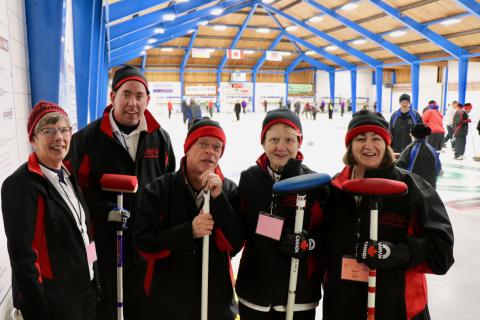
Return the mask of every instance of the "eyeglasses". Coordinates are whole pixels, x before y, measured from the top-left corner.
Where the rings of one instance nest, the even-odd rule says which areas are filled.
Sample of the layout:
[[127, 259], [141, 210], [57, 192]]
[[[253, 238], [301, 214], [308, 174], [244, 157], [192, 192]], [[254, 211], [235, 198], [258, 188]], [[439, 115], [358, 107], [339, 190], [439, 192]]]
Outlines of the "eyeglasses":
[[70, 135], [72, 128], [73, 127], [65, 126], [67, 127], [51, 128], [44, 128], [40, 129], [40, 133], [47, 138], [52, 138], [56, 136], [57, 132], [58, 132], [63, 136], [61, 137], [66, 137]]

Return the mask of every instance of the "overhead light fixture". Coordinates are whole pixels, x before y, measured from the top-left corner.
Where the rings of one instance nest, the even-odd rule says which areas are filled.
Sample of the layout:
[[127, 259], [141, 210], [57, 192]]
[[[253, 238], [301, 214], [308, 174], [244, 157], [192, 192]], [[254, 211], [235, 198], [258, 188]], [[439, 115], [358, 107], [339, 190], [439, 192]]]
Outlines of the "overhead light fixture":
[[340, 8], [342, 9], [340, 10], [350, 11], [358, 7], [358, 3], [352, 2], [354, 3], [350, 3], [346, 4]]
[[148, 39], [147, 43], [148, 41], [148, 44], [152, 44], [156, 42], [157, 40], [153, 38], [149, 38], [151, 39]]
[[150, 45], [146, 45], [145, 47], [144, 45], [144, 50], [148, 50], [154, 47]]
[[406, 32], [402, 30], [398, 30], [396, 31], [390, 32], [389, 35], [393, 37], [398, 37], [402, 36], [406, 34]]
[[155, 28], [154, 31], [156, 34], [163, 34], [165, 31], [165, 29], [163, 28]]
[[319, 22], [323, 20], [323, 17], [321, 16], [314, 16], [310, 18], [309, 17], [308, 22], [315, 23]]
[[333, 51], [338, 49], [338, 47], [333, 45], [329, 45], [331, 46], [328, 46], [324, 49], [328, 51]]
[[189, 30], [188, 30], [187, 34], [191, 34], [191, 33], [195, 32], [195, 29], [191, 29]]
[[244, 54], [248, 55], [253, 54], [255, 54], [255, 51], [253, 50], [242, 50]]
[[140, 55], [146, 55], [146, 51], [144, 50], [143, 49], [140, 53]]
[[217, 16], [222, 14], [223, 13], [223, 9], [221, 8], [216, 8], [212, 10], [209, 12], [213, 15], [217, 15]]
[[212, 28], [214, 28], [214, 30], [221, 31], [223, 31], [227, 29], [227, 26], [223, 25], [216, 25]]
[[165, 21], [171, 21], [175, 20], [176, 16], [175, 14], [171, 13], [166, 13], [168, 14], [164, 14], [162, 18]]
[[175, 0], [175, 3], [178, 4], [182, 3], [189, 2], [189, 0]]
[[280, 51], [279, 53], [283, 56], [288, 56], [292, 55], [292, 53], [287, 51]]
[[272, 3], [274, 0], [262, 0], [263, 3], [268, 4]]
[[367, 41], [364, 39], [356, 39], [358, 40], [354, 40], [353, 43], [355, 45], [361, 45], [366, 43]]
[[444, 20], [446, 21], [441, 22], [442, 25], [447, 26], [448, 26], [462, 22], [461, 21], [461, 19], [451, 18], [453, 19]]
[[258, 33], [265, 33], [265, 34], [270, 32], [270, 29], [266, 28], [257, 28], [256, 31]]
[[172, 52], [173, 50], [173, 48], [168, 47], [165, 47], [161, 48], [161, 51], [164, 52]]
[[200, 22], [199, 21], [199, 25], [205, 26], [208, 25], [209, 21], [205, 20], [204, 20]]
[[309, 56], [312, 55], [316, 54], [315, 53], [314, 51], [308, 50], [310, 51], [306, 51], [305, 54]]
[[286, 31], [291, 32], [293, 32], [297, 30], [298, 28], [298, 26], [292, 25], [290, 27], [289, 25], [286, 29]]

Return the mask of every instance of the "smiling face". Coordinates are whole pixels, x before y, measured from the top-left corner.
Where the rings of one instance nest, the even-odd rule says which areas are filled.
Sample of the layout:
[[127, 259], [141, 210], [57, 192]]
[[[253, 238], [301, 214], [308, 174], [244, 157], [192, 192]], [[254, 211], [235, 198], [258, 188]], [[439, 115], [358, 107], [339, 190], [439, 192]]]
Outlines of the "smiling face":
[[35, 131], [32, 144], [39, 161], [49, 167], [60, 170], [62, 161], [68, 153], [70, 145], [71, 135], [71, 128], [67, 119], [62, 116], [59, 120], [53, 123], [43, 125], [41, 120]]
[[188, 176], [196, 176], [198, 177], [206, 171], [214, 171], [217, 166], [222, 153], [223, 144], [221, 140], [217, 138], [211, 137], [201, 137], [190, 147], [186, 154], [187, 164]]
[[266, 133], [263, 145], [264, 150], [269, 160], [271, 169], [277, 172], [280, 172], [290, 159], [296, 158], [300, 146], [298, 140], [298, 136], [293, 128], [282, 123], [278, 123], [270, 127]]
[[351, 151], [357, 167], [360, 169], [370, 169], [379, 168], [385, 155], [386, 146], [385, 142], [381, 136], [373, 132], [368, 132], [357, 135], [352, 141]]
[[111, 91], [110, 96], [114, 109], [114, 114], [116, 121], [123, 125], [130, 126], [138, 125], [141, 115], [142, 116], [150, 100], [150, 96], [148, 95], [145, 86], [140, 82], [133, 79], [122, 84], [117, 91]]

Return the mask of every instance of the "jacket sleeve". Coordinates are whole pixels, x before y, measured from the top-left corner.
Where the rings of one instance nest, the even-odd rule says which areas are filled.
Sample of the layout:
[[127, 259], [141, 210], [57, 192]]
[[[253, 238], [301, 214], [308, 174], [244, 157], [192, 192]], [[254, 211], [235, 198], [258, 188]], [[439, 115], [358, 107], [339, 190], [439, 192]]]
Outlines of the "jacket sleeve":
[[439, 274], [445, 274], [454, 262], [453, 253], [453, 245], [454, 241], [453, 230], [446, 210], [441, 199], [433, 187], [423, 180], [408, 173], [408, 180], [410, 208], [414, 213], [410, 221], [407, 239], [410, 255], [409, 268], [415, 268], [420, 272]]
[[403, 151], [401, 152], [397, 161], [396, 162], [396, 166], [405, 169], [407, 169], [410, 163], [410, 157], [411, 149], [412, 148], [408, 147]]
[[232, 182], [226, 179], [225, 178], [223, 186], [223, 192], [215, 199], [211, 199], [211, 213], [213, 217], [215, 226], [214, 233], [216, 243], [218, 248], [222, 251], [230, 251], [237, 252], [241, 249], [243, 242], [243, 226], [239, 210], [239, 198], [237, 186]]
[[164, 188], [160, 187], [159, 179], [149, 184], [138, 194], [138, 198], [136, 212], [136, 217], [133, 234], [133, 241], [137, 249], [150, 253], [158, 252], [162, 250], [177, 251], [193, 251], [194, 245], [192, 227], [191, 221], [185, 222], [170, 227], [167, 223], [168, 204], [165, 198], [169, 191]]
[[10, 177], [3, 183], [1, 193], [3, 218], [8, 247], [8, 251], [13, 274], [18, 291], [21, 293], [21, 299], [22, 313], [25, 320], [44, 320], [51, 319], [47, 302], [43, 286], [42, 272], [51, 274], [51, 270], [42, 270], [38, 259], [49, 258], [40, 256], [43, 252], [34, 249], [34, 243], [36, 228], [37, 224], [43, 223], [43, 221], [37, 221], [38, 210], [42, 210], [39, 198], [40, 196], [34, 185], [27, 179], [19, 179]]

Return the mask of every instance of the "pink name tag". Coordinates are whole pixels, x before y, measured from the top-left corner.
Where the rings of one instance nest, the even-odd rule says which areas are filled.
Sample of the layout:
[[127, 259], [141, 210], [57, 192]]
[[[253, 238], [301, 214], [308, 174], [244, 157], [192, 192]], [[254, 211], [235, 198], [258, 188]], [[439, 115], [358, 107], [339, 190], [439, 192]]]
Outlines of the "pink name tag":
[[96, 261], [97, 261], [97, 256], [96, 251], [95, 242], [92, 242], [88, 244], [86, 250], [87, 248], [87, 256], [88, 264], [91, 265]]
[[276, 240], [280, 240], [281, 234], [283, 228], [284, 220], [281, 218], [271, 215], [260, 212], [257, 224], [256, 233], [263, 236]]
[[368, 277], [369, 269], [365, 264], [357, 262], [356, 258], [342, 257], [342, 264], [341, 279], [346, 280], [364, 282], [368, 282]]

